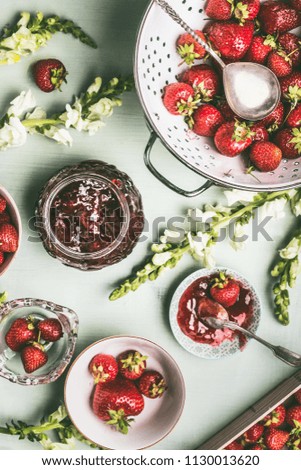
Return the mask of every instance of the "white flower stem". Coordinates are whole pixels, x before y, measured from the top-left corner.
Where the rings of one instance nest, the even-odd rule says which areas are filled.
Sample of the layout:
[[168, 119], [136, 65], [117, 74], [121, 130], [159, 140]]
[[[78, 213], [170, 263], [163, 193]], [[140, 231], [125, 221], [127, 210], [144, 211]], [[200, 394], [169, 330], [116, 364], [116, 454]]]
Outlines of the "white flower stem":
[[22, 125], [27, 128], [41, 127], [49, 125], [52, 126], [60, 125], [64, 125], [65, 124], [62, 120], [52, 119], [26, 119], [22, 121], [21, 120]]

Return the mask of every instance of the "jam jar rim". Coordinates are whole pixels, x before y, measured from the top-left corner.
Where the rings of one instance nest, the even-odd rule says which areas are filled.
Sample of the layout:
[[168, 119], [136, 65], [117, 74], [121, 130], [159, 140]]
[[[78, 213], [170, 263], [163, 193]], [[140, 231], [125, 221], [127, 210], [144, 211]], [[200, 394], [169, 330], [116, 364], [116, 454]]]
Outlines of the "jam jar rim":
[[[130, 212], [127, 199], [121, 190], [108, 178], [93, 171], [86, 171], [84, 173], [71, 175], [67, 176], [60, 181], [55, 183], [51, 189], [48, 197], [43, 208], [42, 215], [45, 221], [43, 224], [47, 233], [50, 238], [51, 242], [56, 244], [62, 254], [66, 255], [74, 259], [82, 260], [83, 258], [88, 260], [109, 255], [113, 251], [121, 244], [128, 231], [130, 222]], [[115, 240], [109, 245], [101, 250], [89, 253], [78, 252], [69, 248], [58, 240], [53, 231], [50, 222], [50, 214], [51, 204], [60, 191], [73, 182], [84, 180], [86, 177], [91, 179], [105, 181], [117, 198], [124, 215], [124, 221], [120, 232]]]

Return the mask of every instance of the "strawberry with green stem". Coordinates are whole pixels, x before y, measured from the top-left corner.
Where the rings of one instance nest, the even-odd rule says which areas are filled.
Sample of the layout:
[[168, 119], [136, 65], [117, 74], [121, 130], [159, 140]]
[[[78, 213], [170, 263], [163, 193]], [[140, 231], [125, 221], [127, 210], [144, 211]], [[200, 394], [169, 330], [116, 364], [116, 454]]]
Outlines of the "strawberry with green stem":
[[221, 21], [228, 20], [232, 17], [234, 10], [235, 6], [234, 4], [234, 0], [208, 0], [205, 7], [205, 12], [208, 17], [212, 19], [219, 20]]
[[49, 93], [55, 90], [61, 91], [61, 87], [63, 82], [67, 82], [66, 80], [67, 72], [65, 67], [63, 63], [57, 59], [43, 59], [35, 63], [33, 67], [33, 73], [35, 82], [38, 87], [44, 92]]
[[245, 150], [252, 144], [252, 140], [254, 133], [248, 125], [243, 121], [235, 120], [222, 124], [215, 134], [214, 138], [214, 142], [217, 149], [221, 154], [230, 157], [234, 157], [240, 154]]
[[[188, 33], [183, 33], [177, 40], [177, 51], [180, 56], [183, 60], [188, 66], [192, 66], [196, 60], [202, 59], [206, 56], [206, 52], [204, 48]], [[207, 41], [203, 32], [199, 30], [195, 30], [195, 34], [201, 38], [205, 42]]]
[[254, 20], [257, 16], [259, 12], [260, 8], [260, 0], [242, 0], [237, 2], [236, 5], [234, 9], [234, 17], [239, 20], [239, 24], [244, 24], [246, 20], [247, 21]]
[[13, 321], [8, 330], [5, 336], [5, 340], [8, 347], [14, 351], [20, 351], [25, 344], [31, 341], [36, 341], [37, 339], [36, 326], [34, 318], [29, 316], [28, 318], [19, 318]]
[[274, 428], [279, 427], [285, 422], [286, 414], [286, 410], [284, 406], [283, 405], [279, 405], [270, 413], [266, 416], [264, 417], [262, 421], [265, 427]]
[[220, 79], [216, 71], [210, 66], [206, 64], [201, 64], [192, 67], [181, 74], [179, 78], [181, 82], [183, 82], [191, 86], [194, 90], [196, 96], [203, 102], [208, 102], [218, 95], [221, 88], [221, 84]]
[[167, 386], [163, 377], [159, 372], [152, 370], [148, 370], [143, 373], [138, 382], [138, 388], [139, 392], [149, 398], [153, 399], [162, 397], [166, 390], [167, 390]]
[[277, 47], [276, 40], [274, 36], [270, 35], [265, 36], [257, 35], [252, 38], [250, 46], [244, 58], [247, 61], [253, 62], [261, 64], [265, 64], [268, 57], [269, 53]]
[[197, 107], [200, 100], [198, 96], [195, 96], [194, 89], [190, 85], [186, 83], [177, 82], [168, 85], [164, 88], [163, 97], [163, 103], [166, 108], [171, 114], [176, 115], [181, 115], [189, 118]]
[[138, 351], [132, 350], [128, 350], [118, 355], [117, 360], [118, 367], [119, 369], [119, 373], [125, 378], [131, 380], [136, 380], [140, 378], [146, 368], [146, 361], [148, 357], [142, 354]]
[[240, 292], [240, 287], [238, 283], [233, 279], [225, 274], [222, 270], [216, 278], [215, 278], [210, 287], [210, 295], [213, 299], [224, 307], [229, 307], [233, 306], [236, 302], [239, 296]]
[[112, 355], [102, 354], [98, 354], [93, 357], [89, 365], [89, 370], [92, 375], [94, 379], [95, 384], [109, 382], [115, 380], [118, 374], [118, 365], [116, 359]]
[[279, 147], [282, 152], [282, 155], [284, 158], [293, 159], [300, 157], [301, 153], [301, 127], [299, 128], [286, 128], [281, 130], [276, 133], [274, 140], [275, 144]]
[[37, 342], [33, 342], [27, 345], [22, 349], [21, 354], [21, 358], [25, 371], [30, 374], [34, 372], [42, 367], [47, 363], [48, 359], [47, 353], [44, 350], [44, 346]]

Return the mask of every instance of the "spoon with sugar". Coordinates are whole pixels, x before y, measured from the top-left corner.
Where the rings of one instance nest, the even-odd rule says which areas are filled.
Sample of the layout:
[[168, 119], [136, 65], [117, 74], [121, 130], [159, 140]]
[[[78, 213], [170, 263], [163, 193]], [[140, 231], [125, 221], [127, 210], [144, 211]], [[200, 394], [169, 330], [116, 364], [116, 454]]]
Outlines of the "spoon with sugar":
[[212, 48], [196, 34], [193, 30], [175, 11], [165, 0], [154, 0], [163, 10], [201, 45], [221, 67], [223, 75], [223, 82], [225, 94], [229, 105], [235, 114], [244, 119], [252, 121], [257, 121], [262, 119], [271, 114], [278, 104], [280, 99], [281, 93], [279, 82], [275, 74], [268, 68], [260, 64], [249, 62], [237, 62], [226, 64]]

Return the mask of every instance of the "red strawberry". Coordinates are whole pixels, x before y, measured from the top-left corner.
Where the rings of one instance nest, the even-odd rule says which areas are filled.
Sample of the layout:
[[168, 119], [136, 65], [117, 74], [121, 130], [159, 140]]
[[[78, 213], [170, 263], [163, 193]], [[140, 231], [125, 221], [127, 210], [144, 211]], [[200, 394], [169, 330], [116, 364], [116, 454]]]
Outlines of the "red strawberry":
[[8, 347], [14, 351], [19, 351], [27, 342], [36, 340], [37, 336], [34, 323], [30, 317], [28, 318], [20, 318], [15, 320], [11, 325], [8, 331], [5, 336], [5, 340]]
[[254, 24], [251, 22], [247, 22], [243, 25], [239, 25], [234, 21], [226, 21], [222, 22], [213, 22], [206, 27], [206, 32], [209, 40], [213, 48], [220, 52], [221, 56], [226, 59], [237, 60], [241, 59], [246, 53], [251, 43], [254, 30]]
[[238, 441], [234, 441], [232, 442], [225, 447], [224, 450], [242, 450], [244, 449], [243, 445], [239, 442]]
[[124, 434], [127, 434], [130, 422], [134, 420], [127, 417], [131, 416], [135, 416], [140, 414], [144, 408], [144, 400], [142, 395], [138, 391], [135, 385], [132, 381], [125, 379], [121, 377], [117, 377], [114, 381], [97, 384], [94, 390], [92, 401], [92, 407], [94, 412], [102, 421], [106, 421], [110, 425], [115, 426], [117, 430]]
[[292, 33], [287, 32], [280, 35], [278, 39], [278, 42], [280, 46], [289, 56], [292, 62], [292, 67], [297, 67], [301, 62], [301, 57], [300, 38], [296, 35]]
[[268, 132], [273, 132], [278, 129], [281, 124], [283, 123], [284, 117], [284, 107], [283, 105], [280, 101], [279, 103], [273, 112], [267, 116], [267, 117], [257, 123], [260, 124], [267, 128]]
[[289, 433], [285, 431], [275, 428], [270, 428], [265, 432], [264, 437], [265, 444], [269, 450], [281, 450], [289, 439]]
[[279, 147], [274, 144], [270, 142], [255, 142], [251, 147], [250, 156], [250, 160], [253, 165], [259, 170], [263, 172], [273, 171], [278, 167], [281, 161], [282, 157], [282, 152]]
[[103, 383], [113, 381], [116, 377], [118, 373], [118, 365], [116, 360], [113, 356], [105, 354], [99, 354], [94, 356], [91, 361], [89, 365], [89, 370], [92, 375], [94, 379], [95, 384], [102, 382]]
[[260, 444], [256, 444], [252, 446], [249, 450], [264, 450], [262, 445]]
[[0, 266], [4, 263], [5, 259], [5, 256], [3, 252], [0, 252]]
[[42, 345], [38, 343], [34, 343], [24, 347], [21, 353], [21, 358], [24, 368], [27, 373], [31, 373], [37, 370], [45, 365], [48, 361], [48, 357]]
[[274, 73], [278, 78], [284, 77], [288, 75], [292, 72], [292, 62], [289, 56], [282, 50], [278, 49], [278, 50], [273, 51], [269, 54], [268, 58], [267, 65]]
[[200, 95], [201, 100], [207, 102], [212, 100], [212, 98], [216, 96], [220, 90], [221, 86], [219, 77], [215, 71], [211, 66], [204, 64], [194, 66], [187, 70], [180, 76], [180, 80], [186, 83], [195, 89], [198, 95]]
[[236, 302], [239, 296], [240, 292], [240, 287], [235, 280], [234, 280], [226, 276], [224, 272], [220, 272], [218, 277], [214, 279], [213, 283], [210, 288], [210, 294], [213, 299], [224, 307], [228, 307], [233, 306]]
[[301, 405], [301, 387], [294, 395], [294, 397], [299, 404]]
[[301, 72], [297, 71], [293, 71], [290, 75], [279, 80], [282, 94], [282, 98], [286, 99], [294, 105], [296, 105], [297, 102], [301, 101]]
[[294, 8], [299, 11], [301, 10], [301, 0], [288, 0], [288, 3]]
[[286, 32], [291, 30], [301, 25], [301, 17], [299, 13], [294, 9], [284, 2], [272, 0], [262, 3], [258, 18], [262, 29], [266, 34], [281, 33]]
[[4, 212], [0, 213], [0, 225], [3, 224], [10, 224], [11, 220], [10, 216], [7, 212]]
[[[177, 51], [181, 58], [185, 61], [187, 65], [191, 66], [196, 59], [202, 59], [206, 54], [205, 49], [197, 42], [195, 40], [190, 34], [184, 32], [178, 39], [176, 44], [177, 46]], [[195, 30], [195, 32], [202, 40], [206, 42], [205, 36], [203, 32], [199, 30]]]
[[67, 72], [65, 67], [62, 62], [56, 59], [47, 59], [45, 60], [41, 60], [36, 63], [33, 68], [34, 78], [37, 85], [41, 90], [47, 93], [51, 92], [57, 89], [60, 89], [63, 82], [66, 81]]
[[287, 410], [286, 419], [287, 424], [291, 425], [289, 426], [301, 428], [301, 405], [297, 405], [292, 407]]
[[275, 136], [274, 142], [281, 150], [284, 158], [293, 159], [299, 157], [301, 154], [301, 128], [292, 128], [294, 129], [286, 128], [288, 129], [283, 129], [278, 132]]
[[0, 213], [3, 213], [5, 210], [7, 206], [7, 202], [5, 198], [1, 195], [0, 196]]
[[301, 103], [297, 105], [295, 109], [292, 110], [287, 119], [286, 124], [287, 126], [292, 128], [301, 126]]
[[130, 380], [135, 380], [139, 378], [143, 373], [146, 368], [146, 362], [147, 356], [143, 356], [140, 352], [134, 350], [130, 350], [122, 353], [117, 357], [117, 361], [119, 369], [120, 374], [124, 377]]
[[233, 157], [238, 155], [248, 147], [252, 144], [252, 132], [250, 128], [244, 122], [234, 121], [223, 123], [217, 131], [214, 137], [214, 141], [216, 146], [218, 150], [221, 154], [229, 157]]
[[247, 430], [243, 435], [243, 437], [246, 443], [255, 443], [259, 440], [262, 435], [264, 431], [264, 426], [260, 424], [257, 423]]
[[234, 11], [234, 0], [208, 0], [205, 8], [205, 12], [208, 17], [212, 19], [219, 20], [226, 20], [230, 19]]
[[262, 124], [258, 123], [251, 125], [251, 130], [254, 134], [252, 138], [254, 142], [261, 142], [268, 141], [269, 139], [269, 135], [267, 130]]
[[195, 133], [201, 136], [213, 136], [218, 128], [224, 121], [223, 117], [219, 110], [212, 105], [208, 104], [204, 104], [197, 109], [193, 116], [194, 123], [192, 129]]
[[245, 61], [255, 62], [261, 64], [265, 64], [267, 59], [268, 55], [276, 46], [275, 37], [269, 35], [265, 37], [261, 36], [254, 36], [252, 40], [251, 44], [244, 58]]
[[226, 121], [234, 121], [235, 119], [239, 119], [238, 116], [235, 115], [233, 111], [230, 107], [225, 97], [224, 97], [217, 99], [216, 106], [217, 108], [221, 113]]
[[284, 406], [282, 405], [277, 406], [272, 412], [263, 418], [264, 426], [272, 428], [276, 428], [282, 425], [285, 421], [286, 414], [286, 410]]
[[0, 251], [8, 253], [9, 252], [16, 252], [18, 248], [18, 234], [14, 226], [10, 224], [2, 224], [0, 227]]
[[171, 114], [176, 115], [190, 116], [197, 107], [197, 101], [194, 101], [194, 92], [193, 88], [189, 85], [185, 83], [177, 83], [179, 82], [167, 85], [164, 90], [163, 98], [163, 102], [166, 108]]
[[62, 326], [59, 320], [54, 318], [50, 318], [41, 321], [38, 323], [37, 328], [39, 330], [41, 338], [48, 342], [55, 342], [59, 340], [63, 335], [63, 331]]
[[242, 24], [247, 20], [254, 20], [257, 16], [259, 12], [260, 8], [260, 0], [242, 0], [237, 3], [235, 8], [234, 11], [234, 15], [240, 22]]
[[165, 381], [163, 377], [159, 372], [153, 370], [145, 371], [140, 378], [138, 384], [138, 388], [139, 392], [149, 398], [153, 399], [158, 397], [162, 397], [167, 388]]

